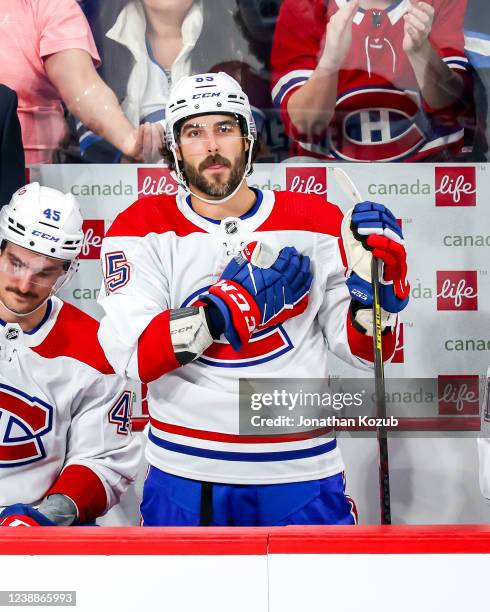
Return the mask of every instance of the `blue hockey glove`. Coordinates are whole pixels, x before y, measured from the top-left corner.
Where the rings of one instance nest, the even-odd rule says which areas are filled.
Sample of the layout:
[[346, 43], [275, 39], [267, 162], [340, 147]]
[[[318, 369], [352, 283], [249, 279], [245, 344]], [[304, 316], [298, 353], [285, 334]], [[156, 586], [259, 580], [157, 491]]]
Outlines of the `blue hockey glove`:
[[10, 527], [29, 526], [55, 526], [55, 524], [34, 508], [26, 504], [18, 503], [7, 507], [0, 513], [0, 526]]
[[[220, 326], [226, 338], [236, 351], [240, 351], [243, 344], [248, 342], [255, 329], [271, 327], [300, 314], [306, 309], [312, 280], [309, 257], [301, 255], [294, 247], [284, 247], [270, 267], [260, 267], [254, 263], [260, 260], [261, 245], [255, 242], [246, 246], [240, 255], [232, 259], [225, 269], [218, 282], [210, 287], [207, 294], [200, 295], [199, 299], [209, 304], [211, 312], [209, 318], [214, 329], [210, 331], [215, 335], [216, 326]], [[216, 320], [221, 319], [221, 326]]]
[[346, 214], [342, 223], [342, 238], [347, 259], [349, 276], [347, 282], [352, 298], [368, 308], [372, 303], [371, 264], [372, 256], [378, 257], [383, 263], [383, 273], [380, 282], [380, 303], [382, 308], [389, 313], [398, 313], [408, 305], [410, 286], [406, 278], [407, 271], [406, 256], [402, 231], [394, 215], [383, 205], [371, 202], [361, 202]]

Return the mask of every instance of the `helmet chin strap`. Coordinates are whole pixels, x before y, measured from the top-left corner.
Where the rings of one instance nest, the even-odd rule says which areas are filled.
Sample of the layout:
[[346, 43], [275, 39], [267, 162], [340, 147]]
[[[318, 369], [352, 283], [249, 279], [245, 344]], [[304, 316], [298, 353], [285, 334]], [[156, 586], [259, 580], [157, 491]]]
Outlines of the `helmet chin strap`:
[[23, 318], [31, 315], [37, 311], [44, 306], [53, 294], [51, 293], [42, 303], [32, 310], [26, 313], [19, 313], [10, 309], [0, 298], [0, 303], [3, 308], [9, 313], [14, 316], [19, 318]]
[[202, 196], [195, 193], [191, 190], [180, 168], [176, 153], [174, 147], [172, 150], [176, 166], [176, 170], [172, 172], [176, 180], [183, 189], [199, 200], [212, 205], [225, 203], [236, 195], [249, 172], [251, 167], [253, 144], [254, 140], [251, 136], [246, 136], [250, 143], [250, 144], [247, 156], [247, 163], [242, 178], [235, 189], [229, 194], [223, 198], [219, 199], [207, 199]]

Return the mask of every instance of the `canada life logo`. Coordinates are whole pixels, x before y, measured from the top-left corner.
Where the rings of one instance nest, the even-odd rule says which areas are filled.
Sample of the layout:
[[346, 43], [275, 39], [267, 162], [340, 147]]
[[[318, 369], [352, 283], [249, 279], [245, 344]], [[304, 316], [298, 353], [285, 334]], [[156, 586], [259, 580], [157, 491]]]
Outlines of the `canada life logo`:
[[445, 310], [474, 311], [478, 310], [477, 271], [437, 271], [437, 310]]
[[176, 196], [178, 192], [178, 185], [171, 175], [169, 168], [138, 168], [137, 172], [138, 192], [139, 197], [154, 195], [159, 195]]
[[99, 259], [100, 257], [101, 247], [105, 232], [105, 225], [104, 220], [99, 219], [95, 220], [84, 220], [82, 228], [84, 235], [84, 241], [80, 255], [80, 259]]
[[476, 206], [476, 171], [475, 167], [435, 167], [435, 205], [439, 207], [461, 207]]
[[438, 399], [439, 415], [445, 416], [452, 415], [479, 415], [479, 375], [438, 375]]
[[286, 189], [292, 192], [318, 195], [326, 197], [327, 193], [327, 167], [288, 167], [286, 170]]

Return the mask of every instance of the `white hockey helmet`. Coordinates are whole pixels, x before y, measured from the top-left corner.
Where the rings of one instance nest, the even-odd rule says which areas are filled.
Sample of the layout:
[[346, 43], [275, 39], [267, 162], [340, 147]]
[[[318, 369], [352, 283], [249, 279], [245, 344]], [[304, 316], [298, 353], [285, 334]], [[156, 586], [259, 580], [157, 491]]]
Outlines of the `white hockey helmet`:
[[206, 114], [234, 114], [244, 119], [245, 136], [250, 140], [251, 147], [257, 136], [256, 127], [248, 98], [237, 81], [224, 72], [201, 74], [183, 77], [172, 87], [166, 109], [166, 142], [169, 150], [175, 151], [177, 140], [176, 128], [181, 120], [191, 117]]
[[64, 194], [60, 191], [47, 187], [41, 186], [37, 181], [26, 185], [14, 193], [10, 202], [0, 210], [0, 241], [5, 240], [39, 254], [72, 262], [78, 257], [82, 248], [84, 237], [82, 229], [82, 218], [77, 200], [71, 193]]
[[[6, 242], [16, 245], [36, 255], [21, 265], [8, 260], [4, 261], [0, 270], [12, 276], [28, 277], [30, 283], [49, 289], [49, 295], [31, 311], [21, 313], [10, 309], [4, 301], [0, 303], [12, 314], [22, 317], [26, 317], [42, 307], [49, 297], [55, 294], [70, 280], [77, 270], [79, 263], [77, 259], [82, 247], [84, 238], [82, 227], [83, 222], [78, 203], [72, 194], [65, 194], [55, 189], [41, 186], [36, 181], [23, 187], [14, 193], [10, 202], [0, 210], [0, 247]], [[61, 273], [54, 270], [47, 272], [45, 263], [54, 262], [63, 262]]]
[[237, 81], [224, 72], [193, 75], [181, 78], [172, 89], [166, 109], [166, 123], [165, 128], [167, 149], [172, 152], [175, 164], [175, 178], [182, 187], [200, 200], [210, 204], [216, 204], [223, 203], [233, 197], [240, 187], [240, 184], [227, 196], [218, 200], [207, 199], [192, 192], [181, 169], [177, 153], [178, 128], [182, 120], [192, 117], [208, 114], [232, 114], [238, 117], [245, 138], [249, 141], [249, 145], [246, 164], [242, 180], [251, 173], [253, 146], [258, 134], [248, 98]]

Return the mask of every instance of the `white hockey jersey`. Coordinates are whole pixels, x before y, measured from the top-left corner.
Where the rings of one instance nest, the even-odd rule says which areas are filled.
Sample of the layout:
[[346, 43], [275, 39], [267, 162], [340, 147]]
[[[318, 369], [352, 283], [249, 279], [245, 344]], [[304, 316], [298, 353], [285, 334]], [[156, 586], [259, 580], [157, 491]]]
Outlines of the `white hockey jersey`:
[[115, 374], [105, 358], [97, 339], [97, 322], [73, 306], [54, 297], [49, 300], [46, 314], [37, 328], [24, 333], [19, 325], [0, 321], [0, 508], [19, 502], [36, 505], [49, 493], [62, 493], [72, 499], [77, 506], [80, 523], [91, 522], [118, 502], [121, 495], [135, 477], [141, 454], [139, 440], [132, 436], [130, 423], [132, 396], [125, 380]]
[[[142, 198], [117, 217], [103, 242], [102, 255], [106, 291], [101, 291], [99, 302], [106, 312], [99, 330], [99, 339], [108, 359], [117, 372], [147, 383], [150, 424], [146, 453], [149, 463], [162, 470], [192, 479], [224, 483], [259, 484], [301, 481], [325, 477], [342, 471], [343, 464], [336, 440], [323, 437], [284, 437], [239, 436], [238, 378], [324, 378], [328, 376], [327, 347], [350, 364], [366, 369], [372, 352], [372, 339], [354, 329], [348, 316], [350, 297], [345, 284], [345, 270], [339, 245], [342, 212], [319, 197], [284, 192], [258, 191], [256, 204], [243, 218], [229, 218], [220, 222], [197, 215], [185, 194]], [[289, 244], [311, 258], [314, 278], [307, 309], [303, 314], [273, 328], [256, 332], [247, 346], [237, 354], [223, 337], [192, 363], [179, 368], [171, 347], [169, 328], [169, 310], [191, 305], [219, 276], [240, 244], [259, 239], [276, 252]], [[385, 336], [387, 357], [394, 351], [394, 332]]]

